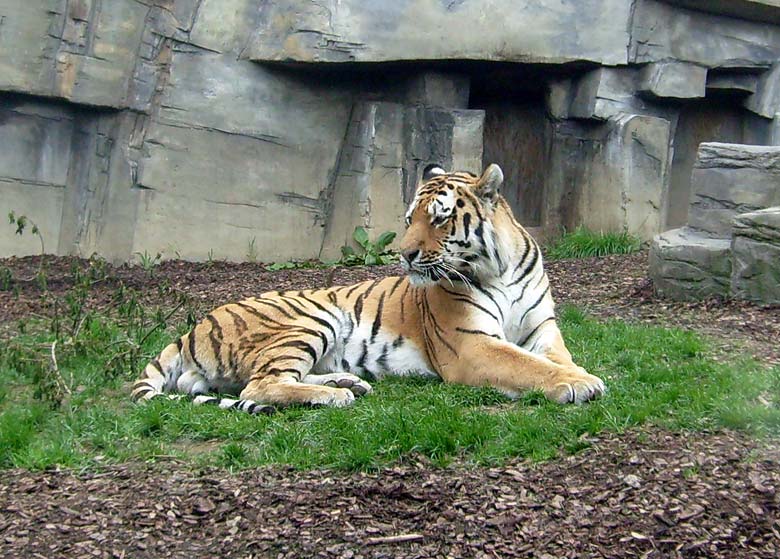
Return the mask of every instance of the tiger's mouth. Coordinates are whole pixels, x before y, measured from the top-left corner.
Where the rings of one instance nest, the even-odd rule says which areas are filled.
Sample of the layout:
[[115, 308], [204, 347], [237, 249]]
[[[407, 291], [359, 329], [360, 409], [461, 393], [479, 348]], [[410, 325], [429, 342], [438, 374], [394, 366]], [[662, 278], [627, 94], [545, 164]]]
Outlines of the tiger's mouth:
[[446, 264], [442, 261], [424, 264], [409, 264], [404, 261], [404, 267], [411, 285], [419, 287], [437, 284], [440, 280], [445, 279], [451, 282], [465, 277], [463, 274], [458, 272], [453, 266]]

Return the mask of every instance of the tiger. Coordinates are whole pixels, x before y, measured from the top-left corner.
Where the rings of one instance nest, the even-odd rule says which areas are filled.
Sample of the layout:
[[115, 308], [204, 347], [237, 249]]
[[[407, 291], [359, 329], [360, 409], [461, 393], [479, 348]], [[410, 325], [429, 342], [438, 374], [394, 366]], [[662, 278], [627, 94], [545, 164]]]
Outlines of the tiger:
[[605, 394], [605, 382], [575, 364], [558, 328], [550, 286], [539, 244], [516, 220], [506, 199], [498, 192], [504, 177], [499, 165], [490, 164], [480, 176], [466, 172], [447, 172], [439, 165], [427, 166], [404, 218], [406, 227], [399, 250], [405, 275], [328, 288], [270, 292], [218, 307], [207, 314], [193, 329], [167, 346], [146, 366], [131, 391], [134, 400], [149, 400], [158, 396], [190, 397], [196, 405], [208, 403], [253, 414], [268, 413], [288, 405], [347, 406], [373, 390], [370, 383], [389, 375], [423, 375], [465, 385], [494, 388], [512, 398], [530, 390], [540, 390], [548, 399], [561, 403], [583, 403]]

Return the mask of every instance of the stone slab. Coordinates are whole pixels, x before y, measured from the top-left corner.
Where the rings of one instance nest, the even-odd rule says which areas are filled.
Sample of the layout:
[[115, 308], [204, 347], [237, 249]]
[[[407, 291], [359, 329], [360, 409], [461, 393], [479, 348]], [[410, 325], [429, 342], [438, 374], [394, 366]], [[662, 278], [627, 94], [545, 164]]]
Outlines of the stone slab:
[[745, 94], [752, 94], [757, 91], [759, 78], [757, 74], [734, 73], [719, 73], [711, 71], [707, 73], [706, 90], [716, 92], [727, 92]]
[[261, 23], [245, 55], [256, 61], [341, 62], [378, 62], [406, 60], [481, 60], [558, 63], [584, 60], [613, 65], [625, 63], [631, 3], [624, 0], [536, 0], [519, 4], [510, 0], [495, 0], [488, 5], [478, 0], [439, 1], [329, 0], [318, 2], [292, 0], [268, 3], [263, 10]]
[[729, 239], [712, 238], [686, 227], [666, 231], [655, 237], [651, 244], [649, 259], [649, 273], [655, 288], [661, 295], [677, 300], [696, 300], [712, 296], [727, 296], [730, 290], [731, 276], [731, 243]]
[[776, 63], [771, 69], [760, 76], [757, 82], [755, 93], [749, 96], [744, 103], [745, 108], [759, 115], [770, 119], [774, 117], [780, 107], [780, 63]]
[[708, 0], [704, 2], [700, 0], [666, 0], [666, 2], [684, 7], [716, 14], [726, 15], [759, 22], [768, 22], [780, 24], [780, 0]]
[[605, 120], [623, 113], [634, 113], [643, 108], [645, 103], [636, 96], [637, 69], [631, 68], [609, 68], [603, 67], [588, 72], [577, 80], [568, 112], [570, 118]]
[[780, 207], [774, 207], [739, 215], [735, 218], [731, 248], [733, 257], [733, 269], [731, 279], [731, 287], [733, 294], [737, 297], [768, 305], [780, 304]]
[[629, 53], [629, 62], [638, 64], [673, 60], [692, 63], [708, 68], [769, 68], [780, 55], [780, 27], [764, 22], [757, 22], [706, 13], [702, 11], [683, 8], [655, 0], [644, 0], [635, 4]]
[[698, 65], [673, 61], [665, 61], [646, 65], [640, 72], [638, 89], [642, 94], [654, 98], [685, 99], [704, 98], [706, 91], [705, 87], [707, 80], [707, 69]]
[[688, 225], [724, 238], [730, 237], [733, 218], [738, 214], [780, 204], [780, 147], [705, 142], [700, 144], [697, 158], [692, 175], [692, 190]]

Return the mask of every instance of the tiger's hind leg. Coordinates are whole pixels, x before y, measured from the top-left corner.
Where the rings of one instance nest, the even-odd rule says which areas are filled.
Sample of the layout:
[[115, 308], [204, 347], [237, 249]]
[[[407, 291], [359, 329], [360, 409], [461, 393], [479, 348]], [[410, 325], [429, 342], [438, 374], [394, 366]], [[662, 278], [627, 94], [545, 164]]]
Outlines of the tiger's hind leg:
[[308, 384], [341, 388], [347, 388], [357, 397], [369, 394], [373, 390], [370, 384], [359, 377], [349, 373], [328, 373], [326, 374], [309, 374], [304, 377], [302, 382]]
[[292, 404], [299, 404], [322, 405], [340, 407], [351, 405], [355, 399], [355, 395], [350, 389], [323, 385], [308, 384], [299, 381], [294, 374], [284, 373], [283, 374], [269, 375], [251, 380], [239, 395], [239, 399], [281, 406], [286, 406]]

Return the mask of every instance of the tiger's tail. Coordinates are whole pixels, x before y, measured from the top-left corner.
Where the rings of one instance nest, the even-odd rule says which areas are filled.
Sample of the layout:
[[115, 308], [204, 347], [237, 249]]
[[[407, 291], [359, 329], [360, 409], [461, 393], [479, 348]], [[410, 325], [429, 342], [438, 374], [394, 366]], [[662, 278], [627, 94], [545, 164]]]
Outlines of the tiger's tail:
[[184, 337], [183, 337], [165, 347], [159, 355], [148, 363], [141, 374], [140, 378], [134, 383], [131, 396], [134, 401], [145, 401], [162, 395], [166, 393], [175, 391], [183, 379], [182, 370], [182, 357], [181, 353]]

